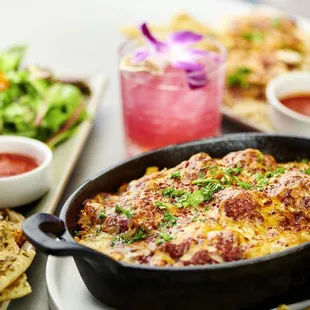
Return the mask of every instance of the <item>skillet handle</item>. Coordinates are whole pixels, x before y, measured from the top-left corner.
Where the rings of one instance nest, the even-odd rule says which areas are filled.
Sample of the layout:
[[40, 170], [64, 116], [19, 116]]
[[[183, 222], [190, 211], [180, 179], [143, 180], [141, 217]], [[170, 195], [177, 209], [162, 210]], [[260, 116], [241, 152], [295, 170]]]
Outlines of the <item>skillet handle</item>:
[[64, 222], [54, 215], [43, 213], [33, 215], [25, 220], [23, 224], [23, 230], [27, 240], [42, 252], [48, 254], [59, 256], [89, 257], [94, 258], [98, 255], [98, 253], [77, 243], [65, 241], [56, 241], [56, 239], [51, 236], [51, 234], [59, 238], [61, 237], [66, 230]]

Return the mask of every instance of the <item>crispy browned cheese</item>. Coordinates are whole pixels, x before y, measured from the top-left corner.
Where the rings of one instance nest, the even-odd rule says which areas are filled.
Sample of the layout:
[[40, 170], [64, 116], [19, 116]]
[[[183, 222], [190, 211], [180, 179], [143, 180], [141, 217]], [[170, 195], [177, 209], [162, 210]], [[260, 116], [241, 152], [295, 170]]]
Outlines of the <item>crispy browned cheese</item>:
[[228, 154], [221, 159], [214, 159], [205, 153], [197, 154], [173, 168], [153, 172], [122, 186], [118, 193], [100, 193], [86, 201], [80, 215], [79, 224], [81, 228], [76, 237], [77, 242], [102, 252], [118, 260], [131, 263], [161, 266], [170, 265], [174, 266], [205, 265], [241, 260], [266, 255], [284, 250], [289, 247], [310, 241], [310, 162], [305, 160], [301, 162], [277, 163], [273, 157], [252, 148]]

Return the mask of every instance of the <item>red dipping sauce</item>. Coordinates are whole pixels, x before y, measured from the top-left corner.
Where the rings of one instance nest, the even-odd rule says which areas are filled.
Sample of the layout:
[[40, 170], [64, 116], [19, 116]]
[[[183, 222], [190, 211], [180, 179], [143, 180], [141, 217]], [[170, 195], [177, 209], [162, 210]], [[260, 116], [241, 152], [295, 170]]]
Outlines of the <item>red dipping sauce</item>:
[[280, 99], [280, 101], [283, 105], [292, 110], [299, 113], [310, 117], [310, 93], [299, 93], [297, 94], [293, 94]]
[[30, 157], [23, 155], [11, 153], [0, 153], [0, 178], [2, 177], [6, 177], [18, 175], [28, 172], [38, 167], [39, 166], [36, 161], [36, 160]]

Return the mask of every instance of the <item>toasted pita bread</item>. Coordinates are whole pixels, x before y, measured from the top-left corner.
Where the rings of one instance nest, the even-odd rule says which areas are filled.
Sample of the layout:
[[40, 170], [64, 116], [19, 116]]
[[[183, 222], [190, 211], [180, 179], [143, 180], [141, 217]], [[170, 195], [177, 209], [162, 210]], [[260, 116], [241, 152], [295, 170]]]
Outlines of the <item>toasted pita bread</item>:
[[27, 281], [27, 277], [25, 273], [24, 273], [14, 282], [6, 288], [0, 293], [0, 302], [2, 302], [22, 297], [27, 295], [31, 293], [31, 287]]
[[25, 219], [25, 217], [21, 214], [9, 209], [2, 209], [4, 210], [0, 210], [0, 216], [4, 217], [9, 221], [13, 223], [23, 223]]
[[0, 310], [7, 310], [9, 305], [10, 301], [6, 301], [4, 302], [0, 302]]
[[32, 250], [24, 250], [20, 249], [16, 243], [12, 233], [8, 226], [8, 225], [5, 221], [0, 223], [0, 293], [7, 287], [10, 285], [22, 275], [30, 265], [36, 253]]
[[7, 223], [8, 227], [11, 231], [18, 246], [20, 247], [24, 244], [26, 240], [22, 230], [22, 224], [25, 219], [23, 215], [14, 211], [7, 209], [3, 209], [1, 210], [0, 211], [0, 222], [4, 221]]

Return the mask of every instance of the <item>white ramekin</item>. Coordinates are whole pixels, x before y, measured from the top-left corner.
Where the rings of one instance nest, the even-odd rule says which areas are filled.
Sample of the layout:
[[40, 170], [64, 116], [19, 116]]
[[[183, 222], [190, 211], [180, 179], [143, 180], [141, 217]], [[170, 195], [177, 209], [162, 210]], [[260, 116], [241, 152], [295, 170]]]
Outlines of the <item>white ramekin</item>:
[[29, 156], [35, 159], [39, 165], [37, 168], [23, 174], [7, 177], [0, 177], [0, 208], [15, 207], [27, 204], [38, 199], [47, 192], [51, 185], [52, 180], [51, 171], [51, 165], [53, 154], [49, 147], [45, 144], [39, 141], [30, 138], [14, 136], [0, 136], [0, 153], [14, 153]]
[[298, 71], [285, 74], [272, 80], [268, 85], [266, 91], [266, 96], [269, 103], [269, 112], [271, 123], [275, 130], [285, 133], [298, 134], [310, 136], [310, 117], [303, 115], [292, 110], [283, 105], [278, 99], [288, 95], [292, 95], [298, 93], [310, 93], [310, 72], [296, 72]]

